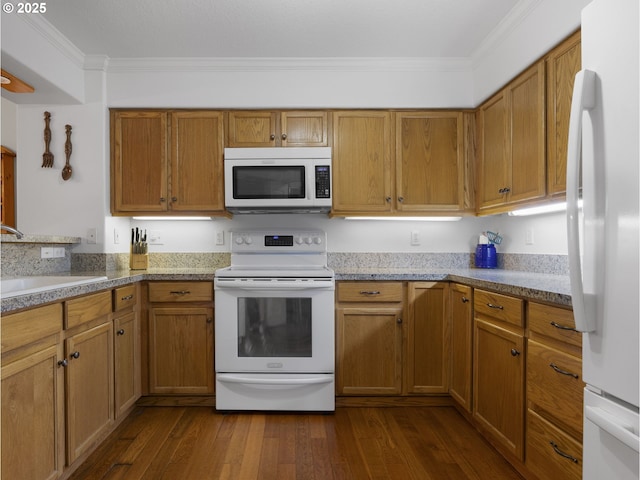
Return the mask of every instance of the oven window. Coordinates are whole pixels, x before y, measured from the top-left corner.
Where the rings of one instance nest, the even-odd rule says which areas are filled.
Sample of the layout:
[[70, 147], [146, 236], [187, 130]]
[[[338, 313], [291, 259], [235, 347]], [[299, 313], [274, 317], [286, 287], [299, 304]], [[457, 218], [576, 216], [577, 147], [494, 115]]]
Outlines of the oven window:
[[238, 357], [312, 357], [312, 337], [311, 298], [266, 298], [240, 297], [238, 301]]
[[305, 166], [234, 166], [233, 171], [233, 198], [238, 199], [272, 199], [305, 198]]

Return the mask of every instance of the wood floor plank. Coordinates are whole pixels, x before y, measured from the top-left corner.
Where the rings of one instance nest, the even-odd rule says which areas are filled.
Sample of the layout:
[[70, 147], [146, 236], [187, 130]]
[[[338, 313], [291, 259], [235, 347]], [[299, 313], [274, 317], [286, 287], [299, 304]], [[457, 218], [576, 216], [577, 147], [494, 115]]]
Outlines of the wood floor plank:
[[396, 407], [339, 407], [334, 414], [271, 412], [220, 413], [209, 407], [138, 407], [72, 476], [69, 480], [239, 480], [465, 480], [523, 480], [520, 476], [453, 407]]

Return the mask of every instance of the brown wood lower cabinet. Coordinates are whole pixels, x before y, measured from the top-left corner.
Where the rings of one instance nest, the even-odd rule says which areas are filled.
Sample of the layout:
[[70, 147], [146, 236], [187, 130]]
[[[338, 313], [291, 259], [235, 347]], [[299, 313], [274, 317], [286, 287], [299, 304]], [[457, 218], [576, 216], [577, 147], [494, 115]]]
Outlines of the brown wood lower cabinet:
[[476, 289], [474, 296], [475, 326], [474, 330], [473, 417], [489, 436], [493, 442], [520, 461], [524, 460], [524, 386], [525, 360], [523, 322], [523, 304], [521, 300]]
[[152, 303], [149, 309], [148, 325], [149, 367], [149, 393], [160, 394], [209, 395], [214, 393], [215, 383], [213, 334], [214, 334], [213, 313], [213, 291], [211, 282], [150, 282], [149, 287], [149, 297]]
[[[14, 314], [4, 315], [2, 319], [1, 418], [1, 477], [6, 480], [50, 480], [60, 477], [64, 468], [64, 369], [57, 364], [63, 359], [62, 345], [58, 342], [58, 335], [62, 330], [62, 304], [55, 304]], [[28, 321], [33, 328], [27, 332], [23, 327]]]
[[114, 421], [113, 396], [113, 325], [110, 320], [67, 338], [65, 344], [66, 356], [68, 363], [66, 375], [67, 445], [67, 459], [69, 464], [73, 463], [78, 457], [91, 448], [112, 425]]
[[449, 392], [453, 399], [465, 410], [470, 413], [472, 409], [472, 374], [473, 330], [473, 289], [469, 286], [453, 283], [449, 287], [450, 294], [451, 350], [450, 348], [451, 370]]

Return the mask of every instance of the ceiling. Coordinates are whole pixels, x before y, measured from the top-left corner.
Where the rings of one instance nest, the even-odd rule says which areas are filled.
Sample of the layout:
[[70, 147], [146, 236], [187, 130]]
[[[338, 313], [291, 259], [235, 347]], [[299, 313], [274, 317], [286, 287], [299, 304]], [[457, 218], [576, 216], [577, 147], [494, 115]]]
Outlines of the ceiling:
[[112, 58], [179, 57], [237, 57], [241, 58], [274, 57], [312, 58], [329, 57], [416, 57], [429, 58], [470, 57], [488, 35], [520, 4], [530, 4], [538, 0], [189, 0], [57, 0], [48, 3], [44, 17], [86, 55], [105, 55]]

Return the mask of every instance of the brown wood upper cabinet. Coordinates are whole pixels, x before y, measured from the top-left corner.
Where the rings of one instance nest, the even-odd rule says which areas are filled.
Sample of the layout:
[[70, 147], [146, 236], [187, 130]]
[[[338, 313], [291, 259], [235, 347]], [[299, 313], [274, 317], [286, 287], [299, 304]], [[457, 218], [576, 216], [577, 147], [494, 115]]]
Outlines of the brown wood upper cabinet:
[[547, 97], [547, 192], [549, 196], [556, 196], [563, 197], [566, 189], [566, 169], [567, 145], [570, 111], [575, 75], [581, 68], [581, 35], [579, 31], [572, 35], [550, 52], [546, 59]]
[[291, 147], [328, 146], [328, 128], [329, 114], [325, 111], [287, 111], [283, 112], [269, 111], [230, 111], [227, 118], [228, 128], [227, 147], [271, 147], [276, 146]]
[[[333, 214], [337, 216], [346, 215], [431, 214], [463, 211], [468, 201], [468, 193], [473, 188], [467, 188], [466, 162], [465, 139], [465, 114], [458, 111], [424, 111], [396, 112], [371, 110], [367, 111], [334, 111], [333, 116], [333, 165], [334, 173]], [[473, 120], [469, 114], [467, 120]]]
[[527, 202], [545, 197], [546, 191], [545, 160], [545, 61], [540, 61], [524, 72], [480, 107], [477, 115], [479, 154], [478, 189], [478, 214], [496, 213], [508, 210], [515, 204]]
[[111, 214], [124, 216], [137, 214], [180, 215], [198, 214], [219, 215], [224, 213], [223, 173], [224, 117], [223, 112], [202, 110], [184, 111], [171, 111], [111, 110]]

